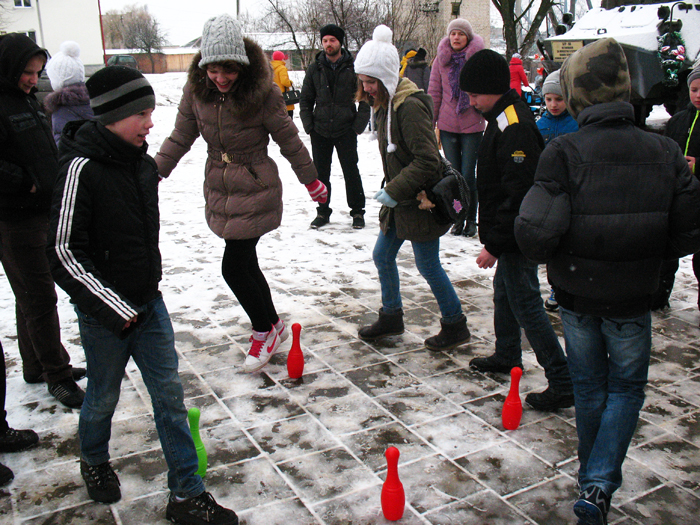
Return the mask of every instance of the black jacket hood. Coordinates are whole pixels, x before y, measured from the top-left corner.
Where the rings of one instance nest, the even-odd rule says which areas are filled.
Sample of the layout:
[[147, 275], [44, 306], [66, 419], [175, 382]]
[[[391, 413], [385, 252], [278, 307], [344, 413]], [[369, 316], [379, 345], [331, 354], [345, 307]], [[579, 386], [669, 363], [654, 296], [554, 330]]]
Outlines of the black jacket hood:
[[12, 33], [0, 36], [0, 84], [5, 89], [13, 88], [19, 90], [18, 85], [21, 75], [30, 59], [37, 54], [42, 54], [48, 61], [48, 54], [46, 50], [40, 47], [26, 35], [18, 33]]

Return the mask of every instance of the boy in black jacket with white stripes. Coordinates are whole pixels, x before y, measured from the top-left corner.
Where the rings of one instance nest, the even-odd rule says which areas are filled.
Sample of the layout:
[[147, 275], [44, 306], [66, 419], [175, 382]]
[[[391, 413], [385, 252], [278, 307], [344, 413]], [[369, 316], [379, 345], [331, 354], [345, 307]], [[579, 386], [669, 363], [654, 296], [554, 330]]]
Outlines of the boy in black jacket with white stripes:
[[81, 472], [90, 497], [97, 502], [112, 503], [122, 498], [118, 479], [109, 462], [109, 444], [112, 417], [119, 398], [121, 381], [130, 356], [136, 361], [152, 400], [155, 421], [168, 467], [168, 485], [171, 492], [165, 517], [176, 523], [234, 525], [238, 523], [235, 513], [218, 505], [204, 487], [201, 477], [197, 474], [198, 460], [188, 425], [183, 390], [179, 377], [172, 325], [158, 286], [161, 276], [161, 259], [158, 247], [159, 223], [157, 186], [159, 177], [155, 162], [147, 153], [146, 137], [153, 126], [151, 115], [155, 107], [155, 94], [149, 82], [136, 70], [119, 65], [101, 69], [86, 82], [96, 121], [75, 121], [66, 126], [60, 142], [61, 166], [51, 209], [48, 254], [55, 280], [70, 296], [75, 305], [88, 367], [88, 386], [79, 421]]

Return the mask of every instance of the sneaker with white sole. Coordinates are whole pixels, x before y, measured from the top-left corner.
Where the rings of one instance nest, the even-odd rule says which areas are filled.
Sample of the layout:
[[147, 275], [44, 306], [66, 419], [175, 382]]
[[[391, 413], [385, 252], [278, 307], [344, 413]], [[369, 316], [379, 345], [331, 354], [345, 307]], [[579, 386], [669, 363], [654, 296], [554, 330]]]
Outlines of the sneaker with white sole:
[[244, 363], [244, 370], [248, 373], [255, 373], [266, 365], [279, 347], [281, 341], [276, 329], [271, 325], [271, 330], [267, 332], [255, 332], [250, 340], [252, 344]]

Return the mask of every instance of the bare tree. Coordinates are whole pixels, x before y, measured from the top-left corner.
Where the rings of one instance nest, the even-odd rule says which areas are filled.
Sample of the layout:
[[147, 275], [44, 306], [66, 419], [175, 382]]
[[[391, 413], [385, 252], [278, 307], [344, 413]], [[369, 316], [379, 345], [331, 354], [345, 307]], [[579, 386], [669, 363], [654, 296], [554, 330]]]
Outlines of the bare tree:
[[124, 13], [123, 22], [123, 26], [124, 44], [126, 48], [133, 49], [137, 49], [147, 54], [151, 64], [151, 73], [155, 73], [155, 65], [154, 54], [161, 51], [163, 46], [167, 44], [166, 37], [158, 22], [148, 11], [147, 6], [140, 7], [134, 6], [129, 10]]
[[155, 60], [154, 55], [162, 50], [167, 43], [166, 36], [155, 17], [149, 13], [147, 6], [132, 5], [125, 7], [122, 11], [111, 10], [103, 15], [102, 20], [106, 46], [112, 48], [125, 48], [139, 50], [147, 55], [151, 63], [151, 73], [155, 72]]
[[500, 13], [503, 21], [503, 34], [506, 45], [507, 60], [516, 52], [527, 54], [535, 42], [539, 33], [539, 28], [554, 4], [556, 0], [541, 0], [535, 11], [535, 0], [522, 0], [527, 2], [523, 7], [520, 0], [491, 0]]
[[110, 10], [102, 15], [102, 25], [105, 42], [105, 47], [108, 49], [119, 49], [124, 47], [124, 40], [122, 20], [123, 14], [117, 10]]

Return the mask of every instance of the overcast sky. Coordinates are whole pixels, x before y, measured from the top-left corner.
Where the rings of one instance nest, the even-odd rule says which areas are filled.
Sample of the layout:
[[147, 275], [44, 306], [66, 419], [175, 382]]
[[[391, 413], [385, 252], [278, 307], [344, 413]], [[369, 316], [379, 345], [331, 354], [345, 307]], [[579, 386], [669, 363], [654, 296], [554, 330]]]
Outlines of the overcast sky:
[[[121, 10], [126, 6], [147, 4], [149, 12], [153, 14], [165, 32], [171, 44], [182, 45], [200, 36], [204, 23], [213, 16], [226, 13], [236, 16], [236, 0], [149, 0], [143, 3], [136, 0], [99, 0], [102, 14], [110, 10]], [[255, 15], [257, 7], [266, 4], [266, 0], [239, 0], [241, 13], [248, 11], [251, 15]]]

